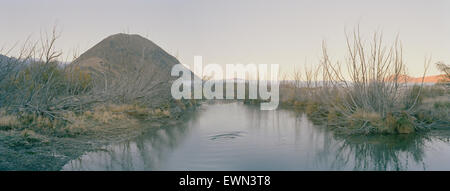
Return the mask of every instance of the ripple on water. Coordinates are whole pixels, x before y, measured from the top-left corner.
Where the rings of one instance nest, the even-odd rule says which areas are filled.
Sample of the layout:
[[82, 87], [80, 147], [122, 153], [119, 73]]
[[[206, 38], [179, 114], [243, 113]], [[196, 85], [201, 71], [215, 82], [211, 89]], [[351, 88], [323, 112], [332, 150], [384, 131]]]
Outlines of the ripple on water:
[[209, 136], [209, 140], [221, 140], [234, 139], [240, 137], [242, 137], [247, 133], [243, 131], [230, 131], [232, 132], [227, 132], [216, 134]]

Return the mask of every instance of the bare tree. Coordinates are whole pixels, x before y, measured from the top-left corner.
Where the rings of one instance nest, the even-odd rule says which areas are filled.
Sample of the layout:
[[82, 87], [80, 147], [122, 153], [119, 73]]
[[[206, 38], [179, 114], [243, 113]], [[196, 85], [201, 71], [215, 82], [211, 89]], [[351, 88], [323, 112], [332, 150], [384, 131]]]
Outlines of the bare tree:
[[26, 113], [34, 115], [43, 115], [53, 119], [64, 119], [62, 114], [66, 111], [79, 111], [83, 104], [82, 96], [90, 87], [89, 82], [84, 82], [87, 84], [80, 84], [80, 77], [66, 72], [58, 59], [62, 55], [61, 51], [57, 51], [55, 47], [56, 42], [60, 36], [55, 26], [50, 34], [42, 34], [39, 41], [32, 43], [27, 40], [21, 49], [17, 58], [10, 58], [6, 63], [2, 62], [0, 71], [2, 71], [1, 81], [2, 87], [0, 93], [1, 100], [0, 101], [1, 106], [11, 112]]
[[405, 105], [408, 91], [406, 69], [403, 59], [402, 46], [397, 37], [391, 46], [385, 46], [383, 43], [383, 36], [379, 33], [374, 33], [372, 40], [368, 46], [361, 37], [359, 29], [356, 29], [352, 35], [347, 35], [347, 44], [348, 58], [344, 66], [339, 62], [334, 62], [329, 58], [325, 42], [322, 45], [322, 58], [319, 66], [314, 74], [310, 71], [306, 73], [307, 79], [311, 79], [311, 76], [321, 76], [322, 79], [320, 87], [320, 91], [315, 91], [320, 103], [324, 103], [330, 107], [330, 111], [338, 112], [341, 118], [346, 120], [337, 120], [345, 126], [344, 122], [362, 120], [360, 130], [368, 132], [373, 128], [373, 121], [367, 117], [357, 117], [361, 112], [363, 116], [371, 115], [371, 117], [383, 119], [390, 115], [397, 113], [404, 112], [411, 114], [416, 106], [423, 84], [423, 80], [430, 62], [430, 58], [426, 60], [422, 83], [419, 87], [419, 93], [415, 95], [409, 105]]

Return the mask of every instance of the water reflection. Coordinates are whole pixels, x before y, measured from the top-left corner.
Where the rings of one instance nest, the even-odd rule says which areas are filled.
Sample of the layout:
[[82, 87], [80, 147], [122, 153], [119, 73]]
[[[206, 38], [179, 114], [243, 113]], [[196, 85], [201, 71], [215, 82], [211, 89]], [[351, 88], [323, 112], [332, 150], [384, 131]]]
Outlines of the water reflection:
[[163, 163], [168, 154], [181, 142], [189, 130], [189, 126], [186, 124], [181, 124], [180, 126], [174, 127], [163, 127], [156, 129], [151, 129], [138, 137], [134, 140], [108, 146], [101, 151], [95, 152], [90, 152], [77, 159], [72, 161], [63, 167], [63, 170], [150, 170], [158, 167], [162, 163]]
[[332, 169], [361, 170], [406, 170], [410, 169], [419, 170], [426, 170], [426, 166], [424, 160], [425, 149], [430, 139], [424, 136], [410, 135], [386, 135], [382, 136], [376, 136], [364, 137], [358, 136], [342, 137], [336, 136], [336, 142], [331, 145], [326, 146], [324, 151], [317, 158], [330, 158]]
[[258, 107], [245, 106], [239, 103], [205, 105], [185, 123], [176, 127], [152, 128], [134, 140], [118, 144], [111, 145], [100, 151], [87, 153], [78, 159], [70, 162], [64, 166], [62, 170], [450, 170], [450, 145], [447, 138], [433, 135], [359, 136], [336, 136], [325, 128], [313, 125], [304, 114], [284, 110], [270, 111], [260, 111]]

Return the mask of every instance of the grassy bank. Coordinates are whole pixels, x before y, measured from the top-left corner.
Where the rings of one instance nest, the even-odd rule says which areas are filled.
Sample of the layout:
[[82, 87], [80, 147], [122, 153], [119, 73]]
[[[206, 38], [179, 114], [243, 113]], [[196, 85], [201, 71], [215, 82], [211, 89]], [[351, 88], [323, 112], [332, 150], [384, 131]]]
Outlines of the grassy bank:
[[109, 144], [129, 140], [149, 130], [166, 126], [173, 126], [183, 122], [188, 115], [183, 113], [196, 108], [188, 102], [184, 103], [173, 103], [166, 108], [156, 108], [152, 109], [134, 105], [128, 105], [104, 104], [96, 106], [80, 114], [68, 113], [65, 117], [75, 122], [65, 124], [47, 118], [42, 116], [24, 116], [8, 115], [3, 112], [0, 117], [0, 151], [3, 155], [0, 158], [0, 170], [58, 170], [67, 162], [78, 157], [88, 151], [93, 151], [99, 149], [103, 146]]
[[[338, 102], [340, 98], [336, 96], [336, 101], [331, 104], [323, 101], [314, 96], [307, 98], [300, 94], [293, 94], [294, 89], [285, 87], [281, 89], [282, 100], [280, 101], [281, 107], [287, 108], [306, 113], [311, 120], [316, 124], [326, 126], [334, 130], [338, 133], [347, 134], [406, 134], [437, 129], [448, 129], [450, 126], [450, 118], [448, 114], [450, 111], [450, 96], [447, 87], [440, 85], [422, 87], [422, 95], [419, 97], [414, 110], [409, 110], [405, 107], [401, 107], [397, 110], [389, 112], [384, 115], [372, 110], [366, 110], [359, 108], [347, 115], [341, 112], [341, 108], [335, 109], [336, 105], [343, 104]], [[321, 91], [300, 88], [296, 91]], [[410, 87], [409, 91], [416, 92], [418, 87]], [[442, 92], [439, 94], [435, 94], [436, 91]], [[426, 95], [431, 92], [433, 96]]]

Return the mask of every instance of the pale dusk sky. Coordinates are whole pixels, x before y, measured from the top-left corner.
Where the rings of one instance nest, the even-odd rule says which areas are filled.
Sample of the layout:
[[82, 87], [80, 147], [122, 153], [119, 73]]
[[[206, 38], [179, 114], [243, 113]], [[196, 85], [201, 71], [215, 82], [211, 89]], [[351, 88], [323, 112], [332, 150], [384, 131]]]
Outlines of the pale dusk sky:
[[[359, 23], [363, 36], [370, 37], [375, 30], [383, 31], [386, 42], [392, 41], [399, 33], [404, 49], [404, 58], [408, 66], [410, 76], [421, 76], [425, 56], [432, 56], [433, 60], [450, 63], [450, 2], [442, 0], [417, 1], [413, 0], [386, 1], [388, 0], [368, 1], [353, 0], [335, 1], [271, 1], [253, 0], [245, 1], [237, 0], [229, 1], [187, 0], [132, 0], [126, 1], [96, 0], [92, 1], [84, 0], [0, 0], [0, 47], [9, 47], [17, 43], [22, 43], [30, 34], [33, 39], [38, 39], [41, 31], [49, 31], [56, 22], [62, 35], [57, 45], [67, 58], [76, 49], [80, 54], [108, 36], [117, 33], [139, 34], [151, 40], [179, 59], [181, 63], [192, 66], [195, 55], [202, 55], [205, 63], [230, 64], [240, 63], [271, 64], [280, 64], [280, 71], [289, 75], [295, 68], [303, 68], [306, 62], [310, 65], [317, 65], [320, 56], [322, 39], [327, 41], [330, 54], [334, 59], [345, 60], [345, 30], [350, 31]], [[428, 75], [435, 75], [439, 73], [433, 65], [429, 70]]]

